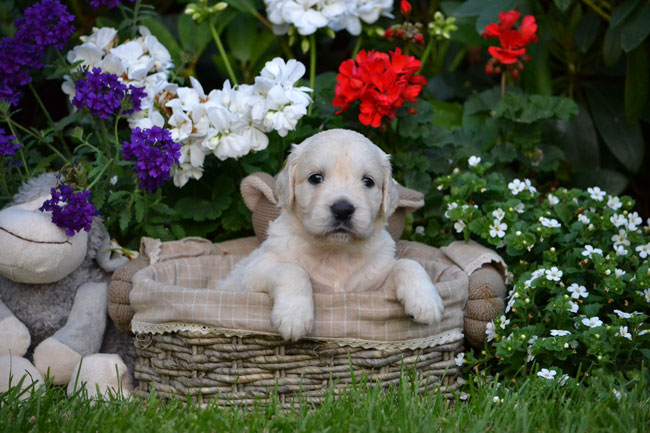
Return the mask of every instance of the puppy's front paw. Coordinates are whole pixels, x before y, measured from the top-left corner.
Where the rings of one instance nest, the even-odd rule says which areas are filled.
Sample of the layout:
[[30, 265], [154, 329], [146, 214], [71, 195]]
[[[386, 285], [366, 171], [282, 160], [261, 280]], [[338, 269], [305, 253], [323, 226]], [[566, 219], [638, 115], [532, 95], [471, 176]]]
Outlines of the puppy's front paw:
[[416, 322], [428, 325], [433, 325], [437, 324], [441, 321], [444, 309], [444, 306], [436, 288], [431, 282], [423, 283], [424, 287], [416, 288], [414, 287], [402, 289], [403, 297], [403, 301], [406, 313], [413, 318]]
[[311, 298], [297, 297], [289, 300], [276, 301], [272, 310], [271, 317], [271, 326], [280, 333], [285, 340], [297, 341], [313, 330], [314, 315], [313, 308], [313, 301]]

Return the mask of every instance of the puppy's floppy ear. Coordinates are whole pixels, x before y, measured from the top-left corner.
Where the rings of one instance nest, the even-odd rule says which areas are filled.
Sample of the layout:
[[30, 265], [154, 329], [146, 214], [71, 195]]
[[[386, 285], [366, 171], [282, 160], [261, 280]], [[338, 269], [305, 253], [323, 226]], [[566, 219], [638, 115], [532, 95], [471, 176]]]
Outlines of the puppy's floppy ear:
[[399, 201], [399, 193], [395, 182], [392, 177], [392, 170], [389, 155], [383, 153], [382, 158], [383, 183], [382, 184], [382, 211], [385, 217], [387, 218], [394, 212], [398, 205]]
[[279, 206], [283, 208], [290, 208], [293, 204], [295, 196], [295, 191], [296, 173], [300, 151], [300, 147], [295, 144], [293, 144], [291, 153], [289, 155], [285, 166], [277, 176], [275, 186], [276, 190], [276, 194], [278, 198]]

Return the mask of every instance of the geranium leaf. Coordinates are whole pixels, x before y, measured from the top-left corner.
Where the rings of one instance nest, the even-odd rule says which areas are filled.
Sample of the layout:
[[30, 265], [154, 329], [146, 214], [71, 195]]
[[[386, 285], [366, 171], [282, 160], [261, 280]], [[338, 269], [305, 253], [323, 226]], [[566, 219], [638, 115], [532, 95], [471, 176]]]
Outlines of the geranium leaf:
[[625, 21], [624, 26], [621, 31], [621, 46], [625, 52], [630, 52], [642, 43], [650, 33], [650, 11], [650, 4], [646, 3], [638, 9], [633, 14]]

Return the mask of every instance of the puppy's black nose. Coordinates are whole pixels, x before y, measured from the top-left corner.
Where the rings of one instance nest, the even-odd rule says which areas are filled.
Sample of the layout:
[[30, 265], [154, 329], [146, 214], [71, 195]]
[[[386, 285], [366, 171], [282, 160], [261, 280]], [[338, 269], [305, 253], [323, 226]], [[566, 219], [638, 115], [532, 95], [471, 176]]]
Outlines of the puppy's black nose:
[[336, 219], [340, 221], [346, 221], [350, 219], [356, 208], [351, 203], [346, 200], [338, 200], [331, 205], [331, 210]]

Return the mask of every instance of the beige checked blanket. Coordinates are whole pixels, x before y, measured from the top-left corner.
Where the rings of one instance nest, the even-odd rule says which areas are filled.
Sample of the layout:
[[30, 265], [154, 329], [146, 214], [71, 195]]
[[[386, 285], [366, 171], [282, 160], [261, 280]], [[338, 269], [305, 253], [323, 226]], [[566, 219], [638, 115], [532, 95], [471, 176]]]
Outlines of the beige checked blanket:
[[[228, 274], [236, 262], [244, 257], [259, 245], [257, 238], [248, 238], [216, 244], [197, 238], [189, 238], [179, 241], [162, 243], [155, 239], [143, 238], [141, 253], [149, 258], [150, 265], [135, 274], [130, 299], [135, 312], [131, 326], [135, 333], [157, 333], [186, 330], [199, 331], [217, 331], [227, 335], [276, 334], [269, 324], [273, 300], [266, 293], [226, 292], [215, 290], [216, 283]], [[440, 324], [432, 326], [418, 324], [406, 315], [403, 307], [396, 299], [394, 287], [379, 292], [332, 294], [314, 294], [315, 314], [315, 327], [309, 338], [320, 340], [335, 340], [340, 344], [365, 347], [417, 348], [449, 343], [463, 338], [463, 318], [468, 289], [468, 275], [465, 265], [476, 267], [478, 263], [493, 263], [504, 266], [498, 254], [475, 243], [448, 246], [449, 256], [443, 251], [416, 242], [399, 241], [397, 256], [416, 260], [425, 267], [439, 291], [445, 306], [444, 316]]]

